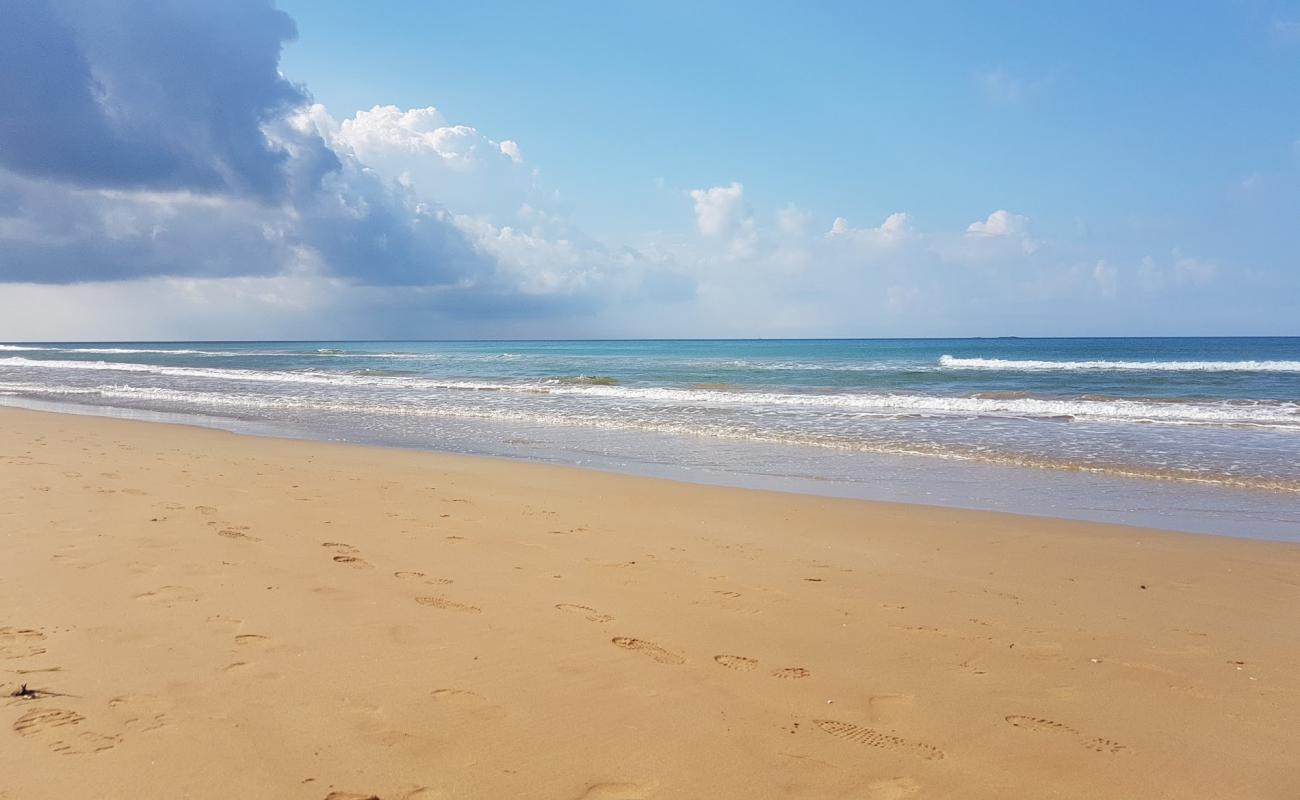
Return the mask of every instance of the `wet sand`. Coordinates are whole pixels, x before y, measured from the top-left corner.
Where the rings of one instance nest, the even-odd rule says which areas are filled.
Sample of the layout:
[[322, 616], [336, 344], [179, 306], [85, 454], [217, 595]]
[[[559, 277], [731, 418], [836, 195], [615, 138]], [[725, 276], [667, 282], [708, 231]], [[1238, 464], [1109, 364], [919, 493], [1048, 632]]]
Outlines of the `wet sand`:
[[188, 427], [0, 409], [0, 799], [59, 798], [604, 798], [1296, 798], [1300, 783], [1300, 546], [996, 514], [720, 488], [481, 458], [250, 437]]

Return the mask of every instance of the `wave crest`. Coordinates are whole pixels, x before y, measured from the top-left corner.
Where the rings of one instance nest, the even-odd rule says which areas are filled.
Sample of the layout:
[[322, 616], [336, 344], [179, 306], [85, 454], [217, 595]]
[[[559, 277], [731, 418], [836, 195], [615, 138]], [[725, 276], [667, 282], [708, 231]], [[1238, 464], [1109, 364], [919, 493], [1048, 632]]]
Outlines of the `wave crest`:
[[1300, 361], [1278, 360], [1208, 361], [1123, 361], [1101, 360], [1074, 361], [1020, 360], [989, 358], [960, 358], [945, 354], [939, 358], [940, 367], [952, 369], [1016, 371], [1160, 371], [1183, 372], [1275, 372], [1300, 373]]

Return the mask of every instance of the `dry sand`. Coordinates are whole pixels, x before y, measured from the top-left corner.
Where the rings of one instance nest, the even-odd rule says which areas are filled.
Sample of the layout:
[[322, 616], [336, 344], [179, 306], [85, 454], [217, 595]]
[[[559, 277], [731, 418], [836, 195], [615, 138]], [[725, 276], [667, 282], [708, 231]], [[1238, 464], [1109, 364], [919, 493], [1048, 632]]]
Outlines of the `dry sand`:
[[[604, 798], [1088, 798], [1300, 798], [1300, 547], [1003, 515], [724, 489], [496, 460], [238, 436], [209, 430], [0, 409], [0, 797], [10, 800], [53, 798]], [[36, 697], [8, 697], [25, 682]]]

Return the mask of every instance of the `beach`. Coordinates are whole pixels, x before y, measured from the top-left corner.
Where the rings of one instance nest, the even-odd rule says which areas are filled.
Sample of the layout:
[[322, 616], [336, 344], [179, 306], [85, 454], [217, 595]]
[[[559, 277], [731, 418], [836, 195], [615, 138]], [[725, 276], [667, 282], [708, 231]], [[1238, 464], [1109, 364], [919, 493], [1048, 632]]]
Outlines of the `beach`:
[[1300, 545], [1062, 520], [708, 486], [493, 458], [238, 435], [211, 429], [0, 408], [0, 663], [5, 727], [0, 733], [0, 799], [63, 798], [646, 798], [1296, 798], [1300, 773]]

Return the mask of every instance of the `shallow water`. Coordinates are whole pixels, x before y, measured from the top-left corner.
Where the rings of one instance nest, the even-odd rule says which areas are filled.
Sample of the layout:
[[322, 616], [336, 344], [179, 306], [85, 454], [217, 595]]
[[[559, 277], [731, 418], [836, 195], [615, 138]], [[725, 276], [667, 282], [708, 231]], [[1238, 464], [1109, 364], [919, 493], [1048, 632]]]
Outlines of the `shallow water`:
[[[0, 345], [0, 392], [15, 402], [42, 401], [175, 413], [233, 424], [260, 423], [296, 435], [531, 458], [658, 474], [687, 473], [716, 482], [752, 485], [776, 481], [784, 489], [804, 481], [827, 493], [984, 507], [1225, 532], [1222, 520], [1259, 516], [1249, 535], [1288, 535], [1300, 501], [1300, 338], [1234, 339], [1012, 339], [776, 341], [96, 343]], [[1007, 480], [1041, 494], [1087, 489], [1077, 502], [1023, 498], [994, 482]], [[938, 498], [901, 487], [909, 481], [950, 485]]]

